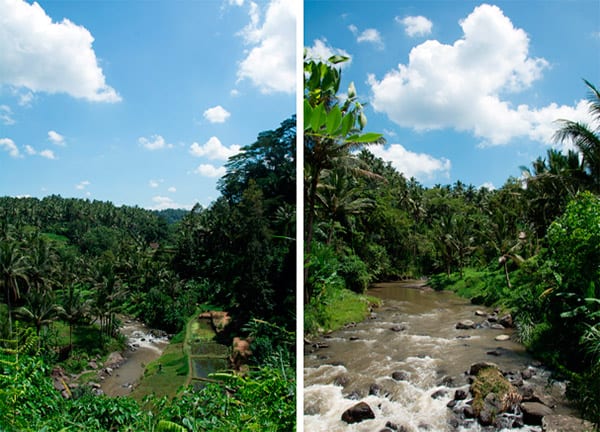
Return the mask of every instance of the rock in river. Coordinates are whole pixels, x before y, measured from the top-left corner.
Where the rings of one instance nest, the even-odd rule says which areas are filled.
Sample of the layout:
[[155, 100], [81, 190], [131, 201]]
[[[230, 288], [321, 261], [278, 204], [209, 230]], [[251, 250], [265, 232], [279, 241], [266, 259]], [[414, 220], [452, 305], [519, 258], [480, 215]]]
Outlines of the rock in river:
[[361, 422], [368, 419], [374, 419], [375, 415], [368, 404], [364, 402], [360, 402], [347, 410], [343, 413], [341, 419], [348, 424]]

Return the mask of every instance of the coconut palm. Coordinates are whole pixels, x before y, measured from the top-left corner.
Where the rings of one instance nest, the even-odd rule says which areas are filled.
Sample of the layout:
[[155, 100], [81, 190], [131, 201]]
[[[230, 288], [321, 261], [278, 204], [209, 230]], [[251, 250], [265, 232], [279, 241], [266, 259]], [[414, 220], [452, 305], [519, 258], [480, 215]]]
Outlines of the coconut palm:
[[20, 299], [21, 289], [27, 286], [28, 282], [27, 274], [30, 267], [27, 261], [27, 257], [20, 252], [17, 242], [8, 241], [4, 242], [0, 242], [0, 282], [3, 288], [5, 300], [8, 307], [9, 333], [12, 335], [12, 300]]
[[574, 144], [581, 154], [583, 166], [590, 179], [592, 190], [597, 193], [600, 192], [600, 91], [588, 81], [584, 81], [589, 90], [588, 103], [588, 110], [593, 123], [590, 125], [569, 120], [561, 119], [557, 121], [561, 126], [554, 136], [555, 141], [562, 143], [569, 142]]

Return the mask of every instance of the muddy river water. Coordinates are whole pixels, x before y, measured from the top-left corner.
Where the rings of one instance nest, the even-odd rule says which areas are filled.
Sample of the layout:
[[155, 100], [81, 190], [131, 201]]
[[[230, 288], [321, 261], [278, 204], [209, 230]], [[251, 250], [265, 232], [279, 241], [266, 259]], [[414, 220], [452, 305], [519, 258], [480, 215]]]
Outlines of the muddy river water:
[[[451, 411], [446, 407], [457, 388], [469, 389], [465, 372], [471, 364], [481, 361], [493, 361], [503, 370], [522, 370], [535, 363], [519, 344], [511, 340], [498, 341], [494, 338], [501, 334], [511, 335], [511, 329], [478, 328], [467, 330], [456, 329], [457, 322], [464, 320], [483, 321], [475, 316], [476, 306], [450, 292], [440, 292], [419, 288], [417, 281], [377, 284], [368, 293], [383, 300], [383, 305], [375, 310], [370, 319], [347, 327], [318, 340], [315, 345], [306, 345], [304, 364], [304, 429], [308, 431], [355, 431], [376, 432], [385, 428], [387, 424], [402, 425], [406, 431], [479, 431], [484, 430], [474, 420], [455, 429], [448, 422]], [[366, 402], [373, 410], [376, 418], [348, 425], [341, 420], [341, 414], [359, 401]], [[539, 367], [535, 378], [544, 386], [549, 375]], [[538, 426], [527, 426], [519, 431], [540, 431]], [[563, 389], [557, 383], [552, 391], [559, 392]], [[557, 412], [569, 412], [567, 408], [557, 407]], [[391, 377], [399, 373], [403, 376], [400, 380]]]
[[125, 319], [124, 325], [120, 328], [120, 332], [126, 337], [128, 347], [123, 356], [126, 360], [108, 376], [102, 381], [101, 388], [106, 395], [113, 397], [127, 395], [131, 392], [133, 388], [143, 375], [145, 366], [152, 361], [160, 357], [163, 351], [169, 342], [167, 337], [157, 337], [142, 323], [135, 320]]

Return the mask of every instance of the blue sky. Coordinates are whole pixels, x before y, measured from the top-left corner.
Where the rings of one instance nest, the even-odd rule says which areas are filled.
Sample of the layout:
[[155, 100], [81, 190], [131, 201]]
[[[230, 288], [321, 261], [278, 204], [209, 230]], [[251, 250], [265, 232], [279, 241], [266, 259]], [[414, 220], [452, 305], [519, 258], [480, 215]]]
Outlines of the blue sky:
[[275, 128], [295, 111], [295, 29], [297, 6], [293, 0], [250, 1], [238, 0], [208, 1], [45, 1], [0, 0], [0, 195], [42, 197], [50, 194], [111, 201], [116, 204], [136, 205], [147, 208], [190, 207], [197, 202], [205, 206], [218, 196], [216, 184], [227, 158], [244, 146], [254, 142], [259, 132]]
[[391, 162], [397, 169], [427, 185], [453, 183], [458, 180], [476, 186], [501, 187], [510, 176], [519, 177], [521, 164], [527, 166], [554, 144], [551, 139], [558, 117], [588, 122], [584, 78], [600, 87], [600, 3], [596, 0], [564, 0], [504, 1], [487, 3], [467, 1], [344, 1], [306, 0], [304, 10], [304, 43], [313, 57], [325, 58], [332, 54], [350, 55], [352, 61], [343, 67], [343, 90], [353, 80], [362, 100], [367, 102], [368, 130], [384, 133], [387, 143], [385, 147], [370, 148], [375, 154]]

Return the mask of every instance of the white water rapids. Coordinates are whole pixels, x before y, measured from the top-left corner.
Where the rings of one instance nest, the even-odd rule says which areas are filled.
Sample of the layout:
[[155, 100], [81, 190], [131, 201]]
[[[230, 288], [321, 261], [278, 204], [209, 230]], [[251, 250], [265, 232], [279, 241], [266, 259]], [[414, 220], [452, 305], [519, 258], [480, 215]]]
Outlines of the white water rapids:
[[[482, 361], [494, 362], [504, 371], [520, 371], [529, 367], [534, 363], [521, 346], [513, 341], [495, 341], [495, 337], [502, 333], [511, 335], [511, 330], [499, 330], [488, 328], [461, 330], [455, 328], [457, 322], [467, 319], [477, 321], [474, 310], [479, 309], [451, 293], [408, 288], [401, 283], [378, 284], [370, 293], [384, 299], [384, 305], [376, 310], [373, 318], [336, 332], [317, 341], [323, 348], [306, 347], [304, 377], [304, 430], [310, 432], [370, 432], [402, 430], [408, 432], [432, 431], [439, 432], [451, 431], [472, 432], [498, 430], [482, 427], [474, 420], [449, 423], [454, 414], [447, 406], [457, 389], [469, 390], [466, 373], [472, 363]], [[367, 402], [376, 418], [349, 425], [341, 420], [342, 413], [359, 402]], [[537, 373], [532, 379], [542, 388], [547, 382], [548, 372], [536, 367]], [[541, 432], [540, 426], [526, 426], [517, 430], [524, 432]], [[565, 412], [560, 406], [557, 411]]]

